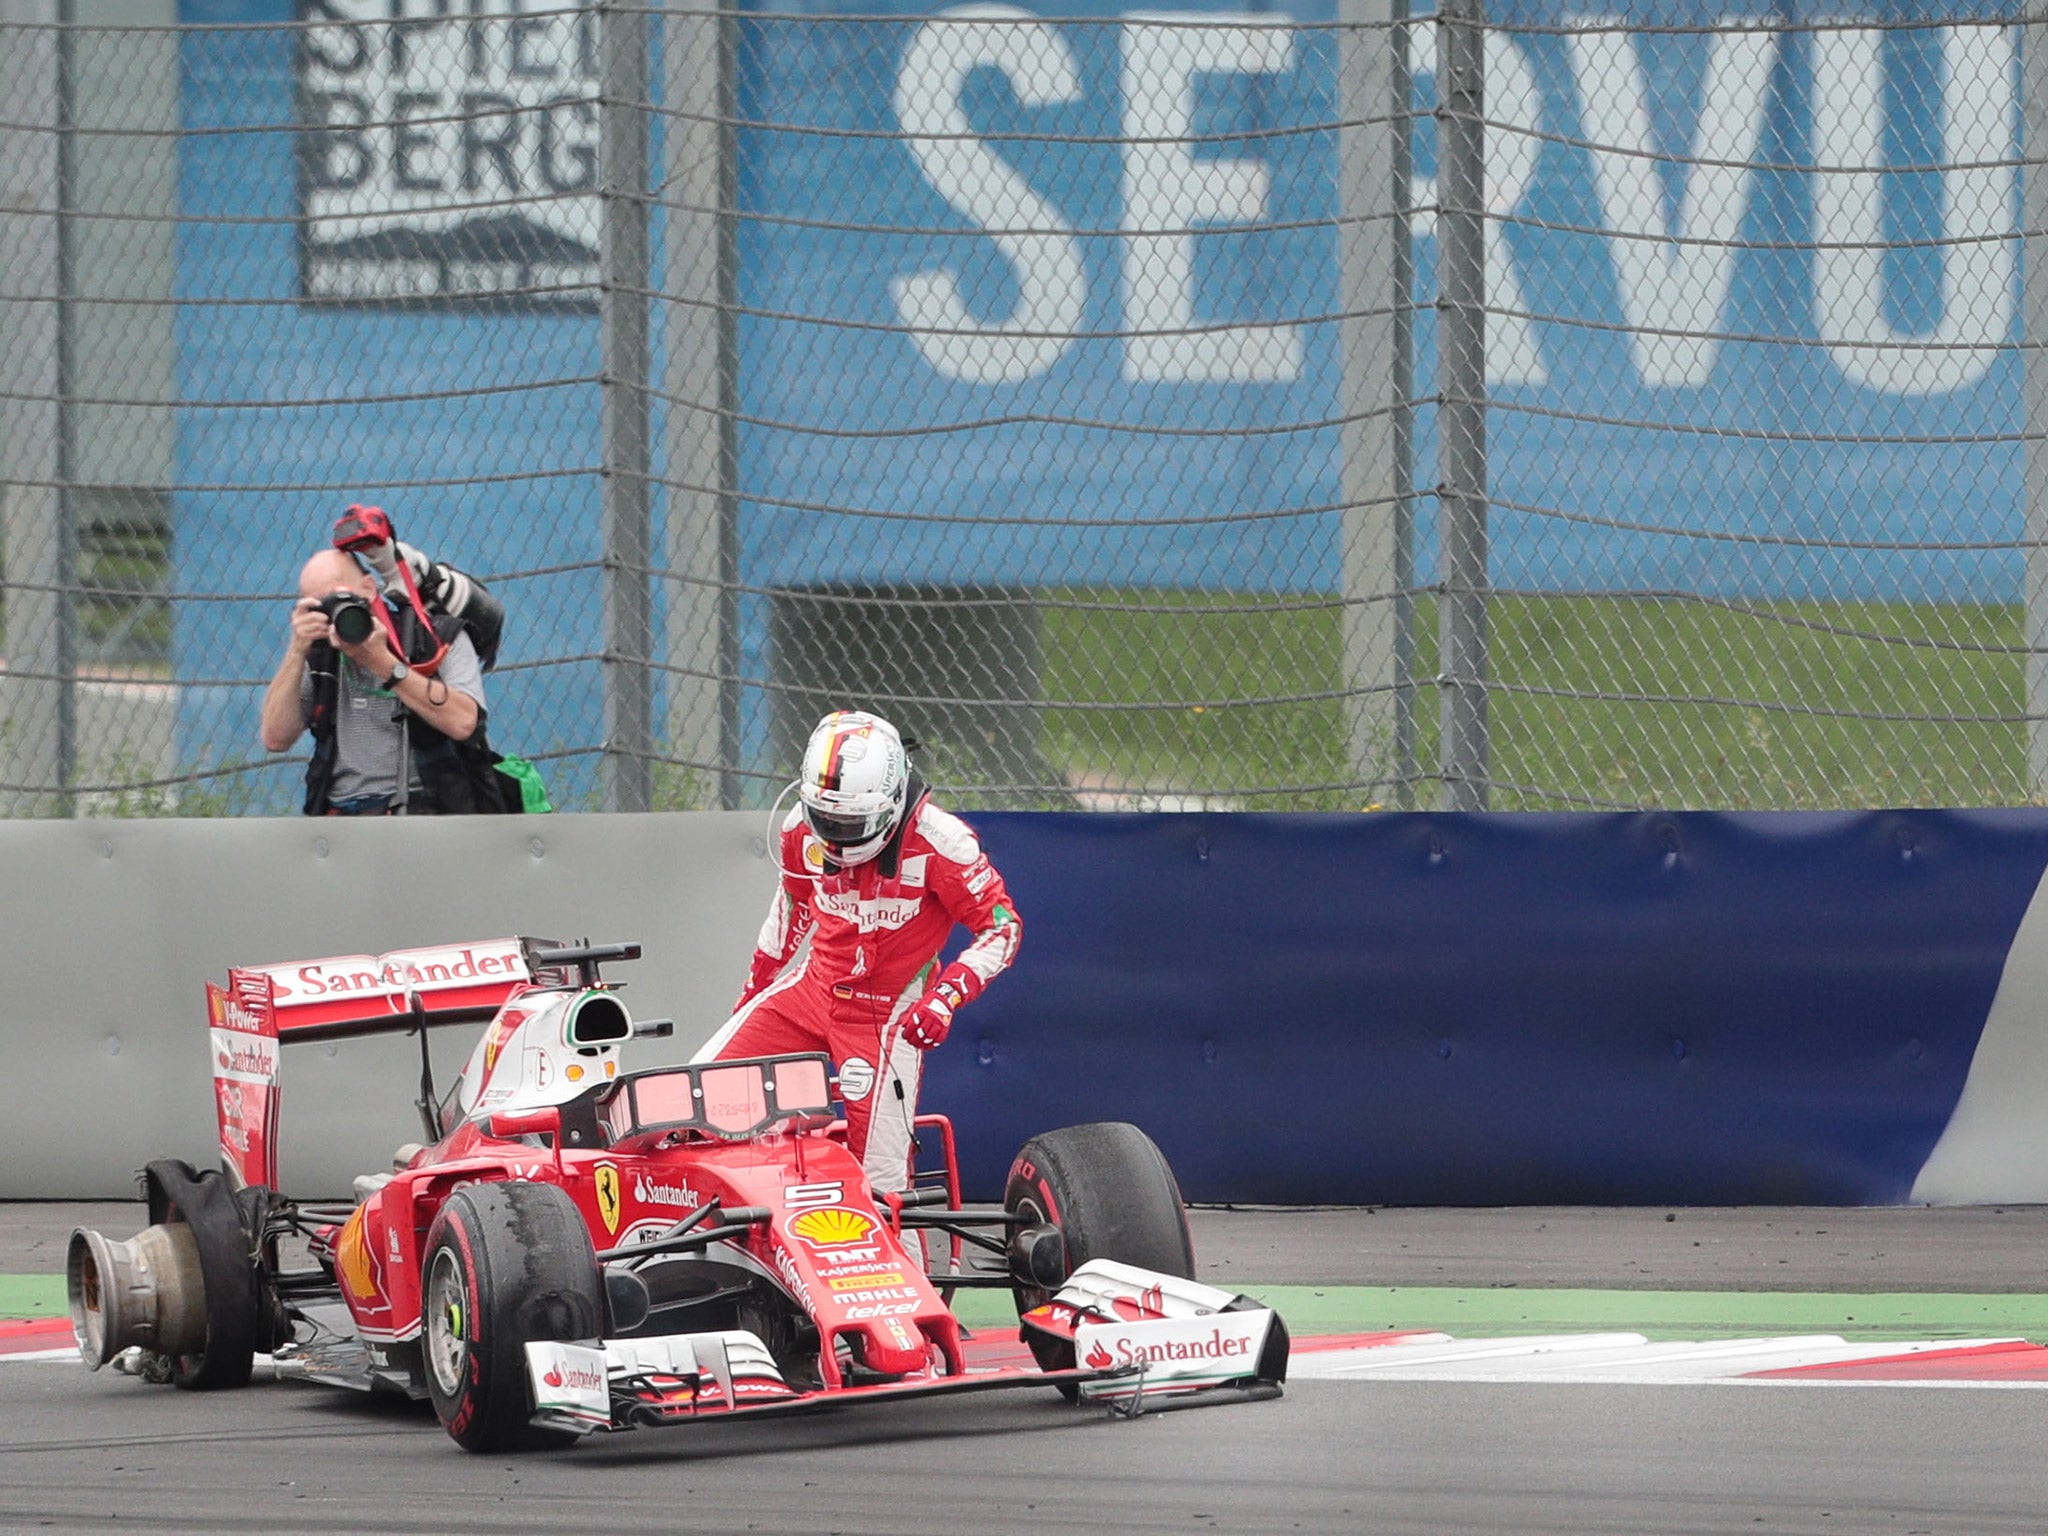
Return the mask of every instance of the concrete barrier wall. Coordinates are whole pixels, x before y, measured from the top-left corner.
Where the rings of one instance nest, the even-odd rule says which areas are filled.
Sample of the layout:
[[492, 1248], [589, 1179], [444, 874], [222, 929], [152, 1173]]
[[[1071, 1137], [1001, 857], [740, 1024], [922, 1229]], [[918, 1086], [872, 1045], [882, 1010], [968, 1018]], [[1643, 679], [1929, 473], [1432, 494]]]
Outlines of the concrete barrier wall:
[[[925, 1103], [955, 1114], [972, 1193], [990, 1196], [1020, 1141], [1055, 1124], [1134, 1119], [1160, 1140], [1193, 1200], [1431, 1204], [2048, 1201], [2048, 896], [2048, 812], [1735, 815], [976, 815], [1024, 918], [1022, 955], [933, 1057]], [[630, 1048], [640, 1066], [684, 1056], [725, 1017], [773, 883], [756, 814], [432, 820], [1, 823], [0, 1197], [118, 1197], [150, 1156], [215, 1157], [201, 984], [231, 966], [518, 933], [641, 941], [648, 958], [613, 969], [637, 1014], [678, 1018], [674, 1041]], [[333, 1196], [416, 1134], [417, 1042], [395, 1037], [286, 1049], [282, 1122], [284, 1184], [296, 1194]], [[474, 1037], [452, 1029], [435, 1035], [444, 1085]]]
[[[772, 883], [757, 812], [684, 816], [558, 816], [527, 818], [0, 822], [0, 1050], [0, 1198], [126, 1197], [146, 1159], [175, 1154], [207, 1167], [218, 1161], [205, 1030], [204, 981], [224, 979], [228, 966], [520, 933], [642, 942], [646, 958], [611, 968], [636, 1014], [678, 1019], [676, 1039], [633, 1046], [640, 1065], [684, 1056], [720, 1022], [739, 987]], [[393, 1147], [420, 1134], [412, 1104], [420, 1075], [416, 1039], [386, 1037], [287, 1049], [283, 1067], [282, 1180], [295, 1194], [345, 1193], [353, 1174], [388, 1166]], [[444, 1086], [466, 1057], [474, 1030], [436, 1030], [433, 1049]]]

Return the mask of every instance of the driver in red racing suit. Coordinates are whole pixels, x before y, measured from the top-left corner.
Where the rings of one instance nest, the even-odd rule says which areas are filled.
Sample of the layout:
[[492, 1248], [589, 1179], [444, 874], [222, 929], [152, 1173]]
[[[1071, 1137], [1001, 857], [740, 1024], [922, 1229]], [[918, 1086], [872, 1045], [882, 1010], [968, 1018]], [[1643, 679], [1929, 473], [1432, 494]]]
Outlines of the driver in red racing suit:
[[[836, 1064], [851, 1148], [878, 1193], [906, 1188], [923, 1053], [944, 1041], [956, 1012], [1013, 961], [1022, 929], [1002, 879], [965, 823], [937, 806], [909, 766], [899, 733], [887, 721], [861, 711], [827, 714], [811, 736], [797, 788], [799, 799], [779, 834], [780, 879], [734, 1014], [696, 1055], [698, 1061], [824, 1050]], [[941, 969], [937, 957], [956, 923], [974, 935], [958, 959]], [[807, 936], [809, 951], [792, 965]]]

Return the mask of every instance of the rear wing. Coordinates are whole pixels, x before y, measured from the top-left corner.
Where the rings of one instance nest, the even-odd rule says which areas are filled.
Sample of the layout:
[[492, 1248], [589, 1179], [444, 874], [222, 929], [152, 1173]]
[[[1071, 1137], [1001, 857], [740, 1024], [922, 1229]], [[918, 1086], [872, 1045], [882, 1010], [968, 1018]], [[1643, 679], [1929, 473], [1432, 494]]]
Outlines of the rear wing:
[[224, 1167], [239, 1186], [278, 1187], [278, 1125], [282, 1043], [329, 1040], [438, 1025], [490, 1020], [509, 996], [538, 980], [559, 985], [561, 971], [531, 964], [532, 945], [517, 939], [498, 940], [229, 970], [226, 986], [207, 982], [208, 1017], [219, 1136]]
[[432, 1125], [432, 1070], [426, 1049], [426, 1030], [437, 1024], [484, 1024], [515, 994], [529, 987], [602, 987], [597, 966], [606, 961], [638, 961], [640, 944], [562, 944], [546, 938], [488, 938], [472, 944], [445, 944], [384, 954], [337, 954], [325, 960], [231, 968], [225, 987], [207, 982], [207, 1024], [213, 1047], [213, 1107], [221, 1125], [221, 1161], [237, 1185], [276, 1188], [276, 1116], [279, 1112], [279, 1047], [303, 1040], [345, 1040], [351, 1036], [420, 1031], [420, 1115]]
[[230, 990], [238, 990], [244, 977], [268, 980], [278, 1039], [288, 1042], [318, 1041], [412, 1030], [423, 1020], [429, 1026], [488, 1021], [509, 996], [532, 983], [553, 984], [556, 978], [529, 964], [527, 940], [509, 938], [395, 951], [380, 956], [354, 955], [231, 970]]
[[278, 1187], [277, 1132], [281, 1044], [332, 1040], [381, 1033], [422, 1031], [422, 1114], [428, 1114], [429, 1083], [424, 1030], [433, 1026], [490, 1021], [510, 997], [530, 986], [553, 988], [600, 986], [599, 963], [640, 957], [638, 944], [565, 945], [529, 937], [503, 939], [231, 969], [226, 986], [206, 984], [217, 1115], [224, 1166], [240, 1186]]
[[217, 1118], [223, 1163], [238, 1186], [278, 1187], [277, 1127], [280, 1077], [279, 1040], [271, 979], [257, 972], [231, 970], [227, 988], [208, 981], [206, 986]]

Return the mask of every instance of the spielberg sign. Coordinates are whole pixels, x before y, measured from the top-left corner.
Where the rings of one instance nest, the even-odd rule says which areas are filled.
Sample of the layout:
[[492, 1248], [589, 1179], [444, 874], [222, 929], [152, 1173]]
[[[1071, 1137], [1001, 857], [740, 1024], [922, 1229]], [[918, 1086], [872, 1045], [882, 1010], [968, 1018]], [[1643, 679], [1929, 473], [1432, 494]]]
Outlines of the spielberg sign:
[[589, 309], [594, 306], [599, 256], [598, 141], [598, 22], [593, 10], [506, 0], [300, 0], [297, 63], [301, 297], [326, 302], [442, 307], [489, 299], [493, 308]]

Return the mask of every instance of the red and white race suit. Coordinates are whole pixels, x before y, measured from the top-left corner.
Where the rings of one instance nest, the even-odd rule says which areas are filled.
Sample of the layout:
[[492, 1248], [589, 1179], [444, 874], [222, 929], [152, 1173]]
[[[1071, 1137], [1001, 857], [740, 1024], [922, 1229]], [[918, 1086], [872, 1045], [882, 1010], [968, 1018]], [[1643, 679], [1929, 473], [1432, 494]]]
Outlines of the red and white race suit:
[[[942, 986], [969, 1002], [1014, 959], [1022, 928], [1003, 881], [966, 823], [922, 797], [911, 813], [892, 867], [889, 852], [848, 869], [829, 865], [824, 847], [808, 829], [799, 806], [784, 821], [779, 840], [781, 877], [735, 1012], [696, 1055], [698, 1061], [822, 1050], [834, 1060], [848, 1121], [849, 1144], [878, 1192], [906, 1187], [923, 1052], [900, 1034], [903, 1015], [928, 991]], [[956, 923], [970, 929], [973, 941], [941, 972], [937, 958]]]

